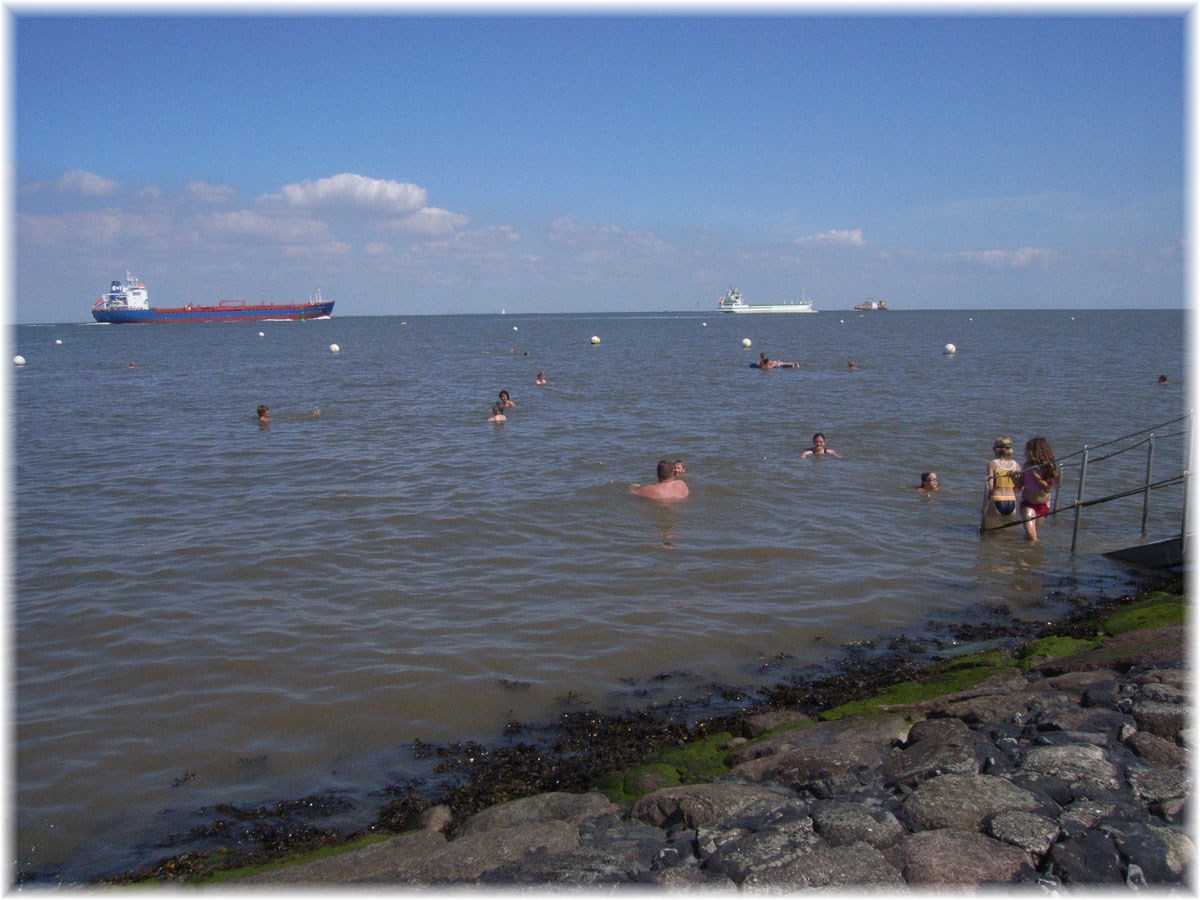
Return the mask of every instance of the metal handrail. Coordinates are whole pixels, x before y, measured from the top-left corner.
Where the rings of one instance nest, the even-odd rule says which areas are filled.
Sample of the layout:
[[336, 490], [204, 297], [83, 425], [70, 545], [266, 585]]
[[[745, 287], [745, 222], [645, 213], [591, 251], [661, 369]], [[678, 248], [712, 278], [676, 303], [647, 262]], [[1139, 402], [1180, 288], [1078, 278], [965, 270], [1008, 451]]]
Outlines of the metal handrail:
[[[1141, 526], [1141, 535], [1146, 536], [1151, 491], [1182, 484], [1184, 488], [1184, 512], [1180, 525], [1182, 537], [1186, 524], [1187, 482], [1188, 476], [1187, 463], [1191, 456], [1185, 456], [1183, 474], [1151, 482], [1156, 440], [1184, 436], [1189, 444], [1184, 453], [1190, 454], [1192, 434], [1191, 412], [1170, 421], [1095, 445], [1086, 445], [1080, 450], [1054, 460], [1061, 473], [1064, 468], [1063, 461], [1081, 456], [1079, 463], [1070, 463], [1071, 468], [1079, 467], [1079, 479], [1076, 498], [1069, 506], [1058, 508], [1058, 491], [1061, 484], [1061, 476], [1055, 487], [1053, 507], [1047, 515], [1033, 518], [1048, 518], [1070, 509], [1075, 513], [1070, 554], [1075, 555], [1083, 509], [1139, 494], [1143, 495]], [[1142, 446], [1148, 447], [1144, 482], [1140, 487], [1125, 489], [1100, 498], [1084, 500], [1088, 464], [1107, 460]], [[989, 489], [992, 476], [985, 478], [985, 497], [979, 529], [981, 534], [1025, 524], [1026, 519], [1022, 518], [986, 528], [987, 513], [991, 502]], [[1147, 435], [1145, 439], [1098, 457], [1091, 457], [1092, 451], [1140, 436]], [[1157, 429], [1187, 420], [1188, 428], [1165, 434], [1158, 433]]]

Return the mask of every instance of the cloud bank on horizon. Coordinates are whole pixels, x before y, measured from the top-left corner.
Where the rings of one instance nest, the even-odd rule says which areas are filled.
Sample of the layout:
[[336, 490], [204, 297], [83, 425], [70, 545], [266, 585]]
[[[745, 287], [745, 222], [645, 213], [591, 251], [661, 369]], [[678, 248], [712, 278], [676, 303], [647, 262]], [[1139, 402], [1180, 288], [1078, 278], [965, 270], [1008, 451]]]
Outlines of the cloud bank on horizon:
[[[205, 155], [202, 134], [165, 133], [161, 156], [100, 150], [83, 136], [95, 115], [81, 92], [43, 110], [28, 101], [56, 93], [55, 76], [33, 65], [56, 38], [102, 37], [109, 22], [17, 20], [16, 322], [86, 321], [91, 300], [128, 267], [147, 282], [154, 303], [302, 299], [319, 287], [343, 315], [492, 312], [708, 311], [730, 283], [754, 301], [815, 297], [818, 309], [847, 309], [870, 293], [895, 308], [1176, 307], [1184, 305], [1182, 62], [1160, 38], [1183, 30], [1171, 16], [1070, 30], [1071, 22], [1018, 22], [1010, 39], [1028, 39], [1027, 29], [1084, 44], [1128, 40], [1130, 27], [1147, 42], [1146, 79], [1172, 95], [1155, 112], [1134, 96], [1119, 108], [1076, 106], [1077, 122], [1044, 96], [1065, 88], [1045, 81], [1040, 93], [997, 96], [986, 82], [972, 88], [993, 107], [974, 121], [941, 118], [931, 109], [960, 88], [944, 85], [902, 91], [910, 117], [947, 127], [940, 137], [881, 130], [875, 147], [845, 150], [832, 140], [809, 148], [820, 128], [873, 132], [871, 103], [822, 118], [779, 119], [778, 109], [815, 101], [804, 78], [781, 87], [703, 82], [683, 96], [680, 81], [662, 89], [684, 118], [673, 126], [654, 110], [639, 112], [647, 72], [602, 89], [548, 84], [537, 63], [496, 112], [494, 97], [455, 98], [478, 122], [457, 136], [458, 120], [425, 119], [409, 140], [432, 146], [382, 152], [393, 133], [368, 121], [345, 133], [345, 144], [310, 153], [278, 146], [278, 134], [307, 103], [319, 119], [326, 100], [290, 84], [292, 113], [273, 123], [265, 96], [252, 132]], [[592, 40], [617, 35], [696, 41], [723, 34], [721, 21], [504, 21], [498, 43], [533, 39], [593, 55]], [[414, 22], [400, 17], [388, 27], [431, 34], [448, 47], [469, 40], [478, 23], [449, 19]], [[425, 74], [429, 93], [449, 91], [439, 77], [486, 92], [487, 72]], [[1116, 149], [1094, 145], [1090, 136], [1136, 123], [1147, 133], [1141, 143], [1121, 136]], [[263, 19], [247, 23], [247, 40], [311, 24]], [[725, 148], [707, 131], [731, 115], [746, 127], [728, 133], [742, 148]], [[1028, 151], [1004, 145], [998, 119], [1023, 123], [1013, 143], [1034, 143]], [[56, 114], [65, 140], [50, 149], [37, 143]], [[171, 36], [201, 25], [186, 21], [153, 25]], [[586, 107], [586, 121], [563, 121], [563, 104]], [[671, 55], [642, 68], [666, 78]], [[763, 39], [754, 18], [730, 23]], [[830, 27], [799, 18], [785, 23], [791, 29]], [[506, 118], [523, 116], [537, 123], [511, 130]], [[1029, 130], [1038, 122], [1055, 135], [1039, 139]], [[989, 30], [969, 25], [977, 40], [992, 40]], [[620, 127], [640, 146], [623, 146]], [[862, 39], [852, 22], [842, 35]], [[273, 72], [270, 53], [260, 71]]]

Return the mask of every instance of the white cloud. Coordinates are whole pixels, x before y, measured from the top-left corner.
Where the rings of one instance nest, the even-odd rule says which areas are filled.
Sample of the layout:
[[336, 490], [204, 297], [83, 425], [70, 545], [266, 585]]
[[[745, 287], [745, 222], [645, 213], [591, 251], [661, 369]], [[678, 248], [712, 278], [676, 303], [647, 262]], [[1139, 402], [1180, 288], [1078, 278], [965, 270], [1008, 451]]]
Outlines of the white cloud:
[[149, 185], [138, 190], [135, 195], [138, 199], [151, 200], [161, 200], [165, 194], [162, 189], [154, 185]]
[[21, 241], [36, 246], [62, 246], [65, 251], [73, 245], [111, 246], [122, 240], [152, 238], [162, 234], [170, 225], [160, 217], [132, 215], [117, 209], [105, 209], [58, 214], [22, 214], [17, 217], [18, 232]]
[[424, 207], [406, 218], [390, 223], [388, 227], [393, 230], [406, 233], [431, 236], [442, 236], [450, 234], [467, 225], [470, 221], [467, 217], [438, 208]]
[[370, 242], [364, 246], [364, 252], [367, 257], [385, 257], [392, 254], [392, 248], [389, 244], [382, 242]]
[[64, 173], [55, 183], [56, 188], [60, 191], [94, 197], [110, 196], [120, 188], [118, 182], [101, 176], [78, 169], [74, 169]]
[[835, 230], [837, 229], [804, 236], [796, 239], [795, 243], [799, 245], [814, 244], [836, 244], [860, 247], [865, 245], [862, 229], [844, 230]]
[[965, 251], [950, 255], [956, 259], [996, 268], [1024, 268], [1039, 262], [1048, 262], [1055, 257], [1054, 252], [1046, 249], [1025, 247], [1014, 251], [999, 250], [977, 251]]
[[185, 188], [190, 196], [204, 203], [211, 205], [219, 205], [231, 202], [236, 199], [237, 193], [232, 187], [221, 185], [214, 185], [198, 180], [188, 182]]
[[287, 243], [302, 242], [323, 242], [329, 239], [329, 230], [324, 222], [301, 218], [278, 218], [266, 216], [251, 210], [242, 210], [233, 212], [208, 214], [199, 218], [198, 223], [202, 232], [211, 237], [224, 238], [252, 237]]
[[280, 197], [290, 206], [301, 208], [347, 208], [368, 210], [393, 215], [407, 215], [422, 209], [426, 202], [428, 192], [416, 185], [389, 180], [374, 179], [351, 173], [343, 173], [318, 180], [285, 185], [279, 195], [269, 195], [269, 199]]

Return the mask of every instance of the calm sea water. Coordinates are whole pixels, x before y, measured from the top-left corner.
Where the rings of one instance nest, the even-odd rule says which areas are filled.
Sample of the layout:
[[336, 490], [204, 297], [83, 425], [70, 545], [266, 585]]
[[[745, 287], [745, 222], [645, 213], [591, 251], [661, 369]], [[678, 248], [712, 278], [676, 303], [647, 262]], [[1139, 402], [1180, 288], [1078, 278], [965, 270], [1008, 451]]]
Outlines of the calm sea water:
[[[252, 804], [324, 790], [374, 789], [406, 770], [411, 740], [493, 739], [507, 720], [551, 718], [568, 692], [597, 708], [628, 702], [632, 684], [668, 671], [747, 685], [777, 653], [806, 664], [827, 660], [843, 643], [901, 632], [1002, 601], [1019, 617], [1046, 615], [1053, 585], [1102, 590], [1124, 584], [1129, 573], [1095, 552], [1139, 533], [1139, 499], [1087, 511], [1081, 554], [1069, 558], [1070, 520], [1063, 516], [1031, 547], [1015, 529], [979, 538], [983, 473], [995, 435], [1046, 435], [1060, 455], [1179, 417], [1185, 412], [1183, 312], [824, 312], [811, 316], [577, 315], [338, 318], [325, 322], [170, 326], [20, 326], [16, 331], [15, 411], [15, 858], [21, 872], [43, 878], [94, 878], [156, 857], [153, 843], [217, 802]], [[659, 457], [684, 458], [692, 497], [671, 507], [628, 496], [630, 482], [650, 482]], [[1139, 482], [1146, 470], [1144, 450], [1089, 469], [1089, 497]], [[1180, 491], [1154, 496], [1150, 536], [1178, 533]], [[1158, 442], [1155, 473], [1181, 471], [1182, 439]], [[484, 421], [501, 387], [517, 402], [504, 426]], [[930, 501], [912, 489], [921, 470], [938, 470], [944, 490]], [[759, 351], [800, 362], [802, 370], [749, 370]], [[843, 459], [799, 458], [818, 429]], [[252, 412], [265, 401], [277, 420], [261, 429]]]

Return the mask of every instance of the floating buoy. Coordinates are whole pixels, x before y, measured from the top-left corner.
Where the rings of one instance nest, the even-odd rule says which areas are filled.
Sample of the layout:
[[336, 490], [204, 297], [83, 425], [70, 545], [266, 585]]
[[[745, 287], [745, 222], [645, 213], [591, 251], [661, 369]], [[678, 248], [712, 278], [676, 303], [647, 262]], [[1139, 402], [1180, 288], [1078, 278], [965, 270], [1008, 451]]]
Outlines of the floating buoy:
[[26, 363], [25, 357], [18, 355], [13, 358], [14, 364], [18, 366], [24, 366]]
[[744, 338], [742, 341], [742, 345], [744, 348], [748, 348], [752, 346], [752, 341], [748, 338]]
[[840, 319], [839, 322], [840, 324], [844, 324], [844, 319]]
[[951, 343], [947, 343], [944, 348], [944, 355], [954, 355], [957, 349], [955, 345]]
[[590, 343], [593, 345], [598, 345], [600, 342], [600, 338], [597, 336], [592, 336], [590, 339]]
[[258, 334], [259, 337], [263, 337], [265, 336], [264, 332], [260, 331]]
[[968, 320], [969, 322], [973, 322], [973, 317], [969, 317]]
[[512, 329], [514, 331], [519, 331], [518, 326], [513, 326]]
[[704, 322], [702, 323], [703, 327], [707, 327], [707, 322]]
[[340, 352], [340, 346], [336, 343], [334, 343], [329, 346], [330, 351], [335, 354]]
[[58, 345], [62, 345], [62, 340], [60, 339], [56, 339], [55, 344]]

